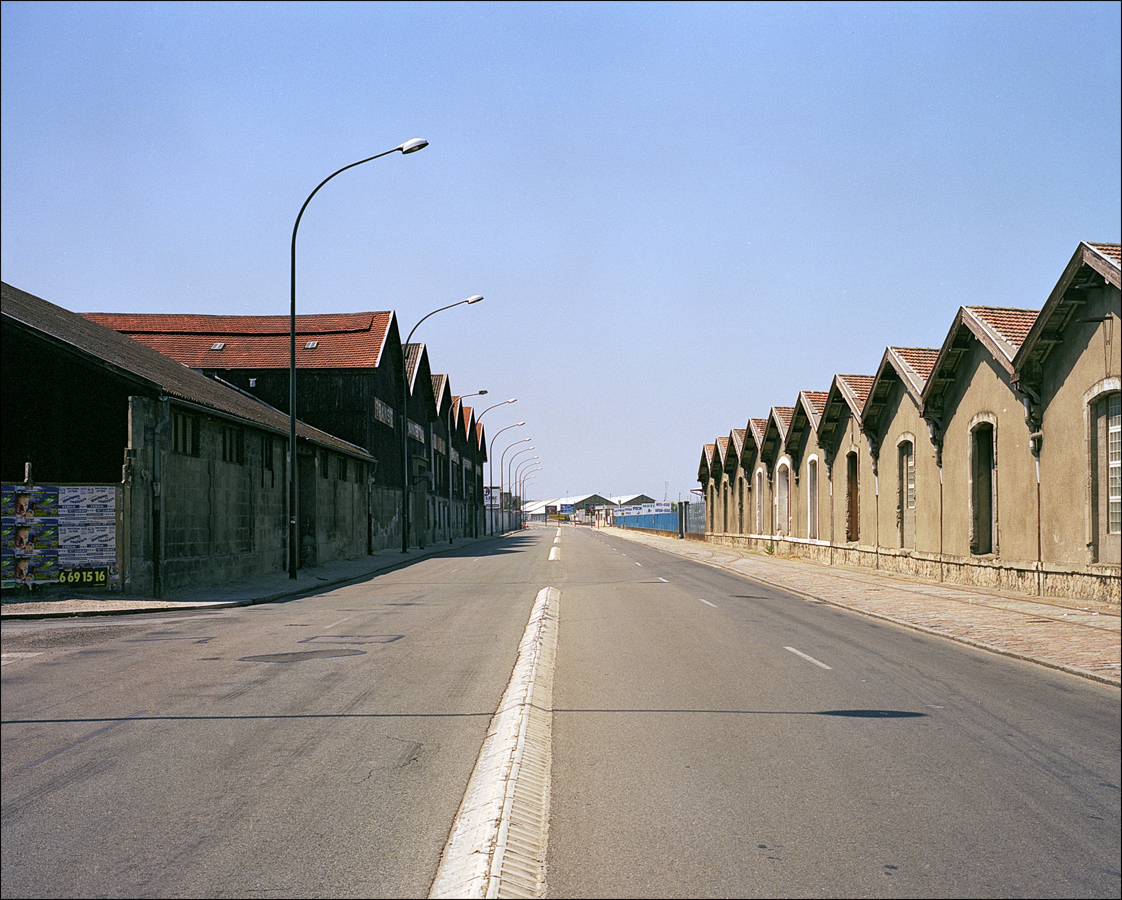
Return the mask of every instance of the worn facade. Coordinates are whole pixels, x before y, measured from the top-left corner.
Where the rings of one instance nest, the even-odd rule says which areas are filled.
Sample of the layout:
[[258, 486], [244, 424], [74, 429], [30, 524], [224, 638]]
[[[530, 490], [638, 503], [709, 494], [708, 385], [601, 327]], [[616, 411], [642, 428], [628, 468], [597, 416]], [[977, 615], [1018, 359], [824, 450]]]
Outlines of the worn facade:
[[[187, 368], [147, 346], [4, 283], [2, 309], [3, 404], [0, 437], [0, 476], [6, 484], [53, 484], [112, 487], [119, 499], [114, 536], [117, 574], [112, 587], [146, 597], [200, 585], [234, 582], [285, 569], [289, 548], [289, 417], [243, 392]], [[300, 422], [297, 426], [299, 553], [305, 565], [370, 553], [370, 522], [375, 513], [370, 486], [376, 460], [362, 448]]]
[[[940, 348], [888, 347], [874, 375], [836, 375], [827, 393], [801, 391], [794, 407], [772, 407], [766, 419], [751, 419], [738, 449], [738, 431], [704, 447], [698, 476], [707, 505], [708, 541], [847, 564], [885, 568], [925, 578], [1057, 596], [1086, 596], [1118, 603], [1122, 505], [1119, 345], [1119, 244], [1081, 243], [1042, 308], [960, 307]], [[751, 515], [742, 516], [738, 490], [745, 477]]]

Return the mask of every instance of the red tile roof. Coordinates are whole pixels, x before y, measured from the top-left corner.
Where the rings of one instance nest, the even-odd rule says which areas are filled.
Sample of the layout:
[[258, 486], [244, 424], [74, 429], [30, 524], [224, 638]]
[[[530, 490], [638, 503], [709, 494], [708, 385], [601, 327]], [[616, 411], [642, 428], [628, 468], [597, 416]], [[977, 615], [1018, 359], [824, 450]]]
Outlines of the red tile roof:
[[924, 383], [929, 378], [938, 355], [939, 349], [907, 347], [893, 347], [892, 350], [911, 367]]
[[773, 408], [780, 418], [785, 429], [789, 428], [794, 412], [794, 407], [782, 406], [777, 406]]
[[[149, 346], [191, 368], [204, 369], [261, 368], [288, 368], [290, 361], [290, 319], [286, 316], [224, 316], [156, 314], [85, 313], [85, 318], [108, 327]], [[299, 368], [374, 368], [379, 364], [394, 315], [391, 311], [297, 316], [296, 361]]]
[[1029, 332], [1039, 312], [1035, 310], [981, 306], [971, 306], [966, 308], [996, 331], [1015, 349], [1019, 347]]
[[1122, 265], [1122, 245], [1114, 243], [1105, 244], [1088, 242], [1088, 245], [1112, 261], [1117, 265]]
[[802, 391], [803, 395], [808, 399], [817, 414], [821, 415], [824, 410], [828, 396], [828, 392], [824, 391]]
[[874, 383], [874, 376], [860, 375], [842, 375], [840, 374], [835, 377], [844, 381], [853, 392], [858, 401], [859, 405], [863, 406]]

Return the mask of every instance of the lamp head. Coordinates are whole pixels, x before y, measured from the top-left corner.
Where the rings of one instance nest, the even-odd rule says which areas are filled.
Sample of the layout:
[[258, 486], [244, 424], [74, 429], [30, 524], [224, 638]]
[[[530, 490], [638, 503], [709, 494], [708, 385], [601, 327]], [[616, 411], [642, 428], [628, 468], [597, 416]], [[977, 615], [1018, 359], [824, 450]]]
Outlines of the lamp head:
[[420, 138], [414, 138], [402, 144], [398, 149], [404, 154], [408, 154], [423, 149], [428, 146], [428, 141]]
[[485, 298], [481, 295], [474, 295], [462, 302], [470, 305], [481, 301]]

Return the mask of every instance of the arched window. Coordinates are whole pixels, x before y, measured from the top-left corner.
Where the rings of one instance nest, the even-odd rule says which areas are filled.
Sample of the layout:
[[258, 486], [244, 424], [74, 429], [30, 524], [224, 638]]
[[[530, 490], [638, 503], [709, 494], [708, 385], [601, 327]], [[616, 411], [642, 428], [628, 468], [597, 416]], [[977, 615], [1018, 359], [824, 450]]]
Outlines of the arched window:
[[978, 556], [995, 553], [995, 510], [994, 495], [996, 479], [995, 465], [994, 426], [989, 422], [980, 422], [971, 432], [971, 497], [972, 511], [970, 552]]
[[757, 470], [756, 475], [755, 502], [755, 534], [762, 534], [764, 530], [763, 527], [763, 474], [761, 470]]
[[807, 474], [807, 491], [808, 501], [807, 506], [808, 512], [807, 535], [810, 540], [818, 540], [818, 459], [812, 456], [808, 461]]
[[859, 540], [859, 506], [858, 483], [858, 453], [854, 450], [847, 452], [846, 461], [846, 540], [851, 542]]
[[916, 489], [914, 443], [910, 440], [902, 440], [898, 446], [898, 468], [897, 515], [899, 546], [903, 548], [915, 548], [916, 508]]
[[788, 535], [790, 531], [790, 469], [786, 463], [781, 463], [776, 472], [776, 519], [775, 526], [777, 535]]
[[1118, 564], [1122, 561], [1122, 394], [1116, 391], [1099, 397], [1091, 406], [1091, 452], [1092, 550], [1095, 563]]

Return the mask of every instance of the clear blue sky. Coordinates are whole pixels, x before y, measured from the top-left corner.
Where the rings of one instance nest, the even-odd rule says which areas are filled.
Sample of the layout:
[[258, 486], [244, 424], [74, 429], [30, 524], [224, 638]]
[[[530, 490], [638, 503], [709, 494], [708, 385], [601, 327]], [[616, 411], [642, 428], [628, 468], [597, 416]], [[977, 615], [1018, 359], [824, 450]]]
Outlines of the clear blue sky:
[[694, 489], [702, 445], [808, 390], [827, 390], [834, 373], [874, 374], [886, 345], [940, 346], [961, 304], [1040, 308], [1079, 242], [1120, 239], [1120, 3], [747, 4], [673, 3], [2, 3], [2, 278], [71, 311], [288, 314], [290, 236], [300, 206], [316, 184], [342, 166], [421, 136], [431, 145], [415, 155], [392, 154], [341, 174], [316, 195], [300, 223], [297, 302], [301, 313], [395, 309], [405, 333], [431, 310], [478, 293], [487, 300], [432, 316], [418, 330], [435, 372], [448, 372], [454, 393], [491, 392], [476, 407], [517, 396], [482, 420], [490, 433], [523, 420], [498, 438], [495, 460], [509, 443], [528, 436], [542, 468], [528, 484], [527, 497], [636, 493], [674, 500]]

